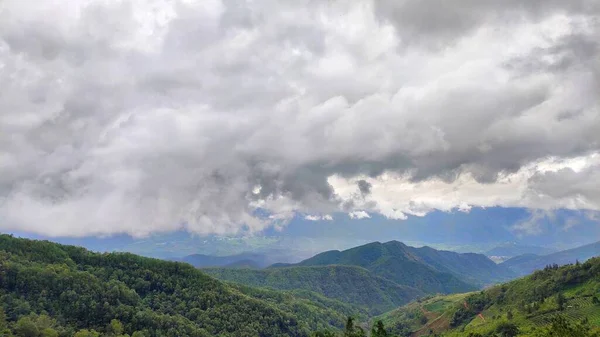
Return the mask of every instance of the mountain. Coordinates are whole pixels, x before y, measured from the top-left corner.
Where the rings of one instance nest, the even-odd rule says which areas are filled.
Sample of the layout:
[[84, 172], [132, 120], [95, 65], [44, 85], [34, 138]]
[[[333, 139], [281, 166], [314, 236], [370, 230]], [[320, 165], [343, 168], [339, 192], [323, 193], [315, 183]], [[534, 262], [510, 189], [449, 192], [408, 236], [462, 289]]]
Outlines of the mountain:
[[192, 254], [179, 259], [172, 259], [175, 261], [186, 262], [198, 268], [217, 267], [233, 267], [246, 266], [254, 268], [263, 268], [273, 263], [270, 257], [266, 255], [254, 253], [243, 253], [241, 254], [226, 256], [218, 256], [199, 254]]
[[416, 301], [373, 319], [380, 320], [396, 335], [417, 337], [434, 335], [451, 337], [512, 336], [524, 336], [547, 337], [555, 336], [574, 337], [591, 337], [600, 335], [600, 265], [600, 258], [595, 258], [580, 264], [546, 268], [523, 278], [489, 288], [480, 292], [439, 296], [433, 296]]
[[201, 236], [180, 230], [171, 232], [156, 233], [143, 237], [137, 238], [126, 235], [116, 235], [104, 237], [50, 237], [24, 232], [14, 232], [14, 236], [38, 240], [46, 240], [67, 245], [81, 246], [89, 250], [99, 252], [128, 252], [143, 256], [172, 260], [179, 260], [183, 256], [198, 254], [210, 256], [226, 256], [250, 254], [257, 254], [270, 258], [268, 265], [279, 261], [286, 262], [295, 262], [311, 256], [316, 252], [323, 250], [323, 245], [314, 245], [311, 239], [296, 238], [292, 239], [278, 236], [225, 236], [213, 235]]
[[538, 246], [532, 246], [519, 244], [514, 242], [510, 242], [499, 245], [485, 252], [484, 254], [489, 257], [504, 261], [510, 258], [517, 256], [526, 254], [545, 255], [550, 254], [556, 252], [556, 249]]
[[502, 263], [500, 265], [510, 269], [519, 275], [526, 275], [536, 270], [543, 269], [545, 266], [554, 264], [563, 265], [579, 261], [583, 262], [592, 257], [600, 256], [600, 242], [596, 242], [591, 244], [546, 255], [540, 256], [529, 254], [521, 256], [517, 256]]
[[264, 267], [264, 265], [260, 264], [257, 262], [253, 260], [249, 259], [245, 259], [241, 260], [238, 260], [224, 266], [222, 267], [225, 268], [235, 268], [254, 269], [260, 269]]
[[77, 336], [94, 336], [82, 329], [93, 329], [111, 336], [126, 334], [136, 336], [308, 336], [311, 330], [342, 326], [347, 315], [355, 311], [346, 305], [313, 294], [285, 292], [230, 285], [217, 280], [187, 264], [142, 257], [127, 253], [94, 253], [79, 247], [62, 245], [45, 241], [36, 241], [0, 235], [0, 335], [6, 329], [15, 331], [44, 329], [44, 336], [73, 336], [77, 330], [82, 330]]
[[386, 278], [400, 284], [411, 286], [422, 290], [428, 293], [445, 293], [462, 292], [475, 289], [474, 285], [480, 286], [505, 280], [514, 277], [513, 273], [505, 267], [499, 266], [482, 254], [465, 253], [461, 254], [453, 252], [436, 250], [430, 247], [414, 248], [397, 241], [392, 241], [384, 243], [376, 242], [342, 251], [335, 250], [322, 253], [296, 264], [298, 266], [333, 265], [356, 265], [368, 269], [376, 275]]
[[459, 253], [434, 249], [426, 246], [419, 248], [408, 247], [413, 254], [418, 257], [428, 265], [440, 271], [450, 273], [467, 282], [482, 285], [487, 285], [512, 279], [515, 277], [514, 273], [505, 267], [498, 265], [482, 254], [466, 253]]
[[366, 309], [372, 314], [378, 314], [403, 304], [407, 303], [416, 298], [425, 295], [422, 291], [411, 287], [399, 285], [386, 279], [372, 275], [368, 270], [354, 266], [343, 266], [323, 266], [272, 268], [264, 270], [213, 268], [204, 269], [203, 271], [219, 279], [257, 287], [267, 287], [282, 290], [292, 290], [299, 289], [311, 291], [328, 297]]

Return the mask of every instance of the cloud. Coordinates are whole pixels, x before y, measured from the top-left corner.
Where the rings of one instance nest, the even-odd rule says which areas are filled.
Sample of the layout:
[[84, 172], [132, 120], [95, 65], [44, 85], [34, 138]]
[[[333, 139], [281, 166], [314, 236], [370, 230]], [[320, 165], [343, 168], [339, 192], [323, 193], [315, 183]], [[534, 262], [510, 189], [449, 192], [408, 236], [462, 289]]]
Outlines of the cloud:
[[550, 234], [556, 236], [565, 235], [565, 232], [586, 232], [587, 228], [593, 227], [598, 225], [598, 211], [581, 211], [567, 212], [563, 210], [551, 210], [535, 209], [530, 211], [530, 216], [527, 218], [512, 225], [509, 229], [520, 238], [535, 236], [546, 235]]
[[372, 185], [368, 182], [365, 180], [358, 180], [357, 183], [359, 189], [361, 194], [364, 196], [365, 196], [371, 193], [371, 191]]
[[595, 0], [576, 0], [566, 3], [560, 0], [532, 0], [525, 3], [515, 0], [511, 0], [499, 2], [492, 0], [459, 0], [452, 3], [442, 0], [429, 1], [426, 5], [417, 0], [404, 0], [396, 1], [376, 0], [374, 5], [378, 17], [385, 21], [390, 22], [395, 26], [401, 39], [406, 43], [415, 43], [422, 42], [446, 45], [454, 43], [461, 38], [475, 30], [490, 26], [494, 27], [517, 23], [521, 21], [532, 22], [539, 22], [552, 15], [560, 15], [575, 16], [583, 14], [600, 14], [600, 6]]
[[311, 221], [332, 221], [333, 219], [334, 218], [330, 215], [321, 215], [323, 216], [317, 215], [307, 215], [303, 218], [306, 220]]
[[370, 218], [370, 216], [367, 212], [363, 211], [356, 211], [348, 213], [348, 214], [351, 219], [361, 219]]
[[[419, 1], [313, 2], [262, 2], [250, 4], [228, 1], [91, 1], [79, 3], [8, 1], [0, 8], [0, 205], [1, 229], [30, 231], [48, 235], [145, 234], [176, 229], [222, 234], [259, 231], [298, 212], [308, 214], [366, 211], [401, 219], [407, 215], [470, 206], [506, 205], [600, 209], [599, 189], [587, 188], [583, 182], [600, 182], [595, 169], [548, 171], [541, 166], [548, 161], [591, 160], [600, 150], [600, 74], [598, 4], [595, 0], [510, 2], [460, 0], [460, 4], [432, 6]], [[254, 216], [257, 207], [271, 213], [270, 220]], [[563, 189], [557, 181], [574, 184]]]
[[[438, 177], [422, 181], [412, 181], [410, 176], [388, 172], [375, 178], [367, 177], [346, 178], [339, 176], [333, 176], [329, 180], [339, 198], [355, 207], [375, 213], [380, 213], [391, 219], [406, 219], [406, 214], [422, 216], [433, 210], [468, 212], [473, 206], [484, 207], [525, 207], [536, 210], [549, 212], [561, 208], [589, 210], [589, 214], [594, 214], [594, 210], [598, 210], [598, 193], [595, 184], [599, 178], [595, 177], [600, 159], [600, 155], [595, 154], [566, 160], [554, 158], [544, 160], [524, 166], [518, 172], [501, 174], [493, 183], [483, 183], [476, 180], [472, 173], [463, 173], [450, 182]], [[363, 198], [356, 182], [362, 179], [368, 180], [372, 191], [367, 198]], [[574, 176], [582, 181], [572, 180]]]
[[531, 190], [535, 191], [535, 195], [540, 201], [555, 202], [558, 200], [572, 208], [591, 209], [596, 209], [600, 202], [600, 156], [596, 156], [594, 161], [590, 160], [591, 164], [584, 167], [578, 170], [568, 167], [556, 171], [538, 172], [529, 179], [528, 184]]
[[545, 228], [549, 222], [555, 222], [555, 215], [552, 211], [548, 211], [534, 210], [529, 218], [523, 221], [517, 223], [511, 226], [511, 230], [515, 233], [521, 238], [525, 236], [532, 236], [539, 235], [545, 232]]

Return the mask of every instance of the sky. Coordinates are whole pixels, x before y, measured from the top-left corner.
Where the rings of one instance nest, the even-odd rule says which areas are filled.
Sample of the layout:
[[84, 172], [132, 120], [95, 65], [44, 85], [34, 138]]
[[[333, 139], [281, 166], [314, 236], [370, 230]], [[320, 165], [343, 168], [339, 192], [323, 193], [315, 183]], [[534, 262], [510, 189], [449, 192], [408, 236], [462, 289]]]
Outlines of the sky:
[[373, 218], [402, 221], [439, 212], [469, 212], [493, 207], [525, 209], [533, 220], [516, 222], [510, 226], [529, 236], [540, 232], [538, 220], [566, 210], [575, 212], [594, 226], [600, 226], [600, 2], [596, 0], [505, 0], [393, 0], [335, 1], [129, 0], [33, 1], [5, 0], [0, 3], [0, 231], [20, 231], [49, 236], [100, 236], [124, 234], [140, 237], [154, 233], [182, 230], [203, 235], [251, 233], [283, 228], [298, 217], [327, 226], [340, 213], [349, 222]]

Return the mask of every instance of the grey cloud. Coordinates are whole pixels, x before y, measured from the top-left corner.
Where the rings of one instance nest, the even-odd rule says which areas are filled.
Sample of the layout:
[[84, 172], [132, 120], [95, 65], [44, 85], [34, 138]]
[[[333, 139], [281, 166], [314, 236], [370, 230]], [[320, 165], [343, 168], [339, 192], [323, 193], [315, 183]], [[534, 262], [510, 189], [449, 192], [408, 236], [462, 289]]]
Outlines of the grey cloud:
[[363, 196], [369, 195], [371, 192], [372, 184], [368, 182], [365, 180], [359, 180], [357, 183], [359, 190]]
[[576, 0], [567, 2], [560, 0], [544, 0], [524, 1], [512, 0], [506, 1], [484, 0], [463, 0], [450, 2], [442, 0], [437, 0], [424, 2], [416, 0], [375, 0], [376, 12], [381, 19], [392, 22], [404, 44], [415, 44], [439, 47], [454, 43], [460, 38], [471, 33], [480, 27], [494, 23], [517, 22], [524, 20], [538, 21], [552, 14], [600, 14], [600, 4], [593, 0]]
[[[270, 225], [252, 215], [256, 207], [287, 214], [289, 210], [324, 214], [338, 210], [353, 211], [354, 202], [341, 200], [327, 180], [333, 175], [378, 177], [387, 172], [405, 174], [420, 182], [438, 176], [449, 182], [468, 172], [482, 182], [493, 182], [500, 172], [512, 172], [546, 156], [569, 157], [600, 151], [597, 90], [599, 65], [594, 1], [570, 2], [541, 2], [511, 7], [510, 12], [530, 17], [532, 27], [553, 13], [582, 14], [591, 27], [570, 26], [571, 32], [543, 47], [528, 43], [518, 58], [505, 52], [496, 35], [473, 37], [470, 31], [483, 24], [515, 32], [520, 26], [494, 19], [503, 10], [493, 1], [464, 1], [450, 8], [439, 1], [434, 9], [421, 7], [423, 2], [264, 2], [250, 5], [232, 1], [208, 1], [201, 5], [155, 1], [139, 5], [93, 3], [79, 12], [60, 2], [35, 8], [28, 2], [9, 1], [0, 13], [0, 215], [16, 228], [54, 234], [102, 234], [120, 232], [137, 234], [183, 227], [202, 233], [239, 231], [244, 223], [253, 231]], [[466, 46], [450, 46], [445, 51], [424, 50], [416, 46], [397, 47], [407, 41], [431, 37], [450, 45], [455, 37], [473, 38]], [[367, 181], [358, 187], [365, 196], [371, 191]], [[543, 190], [546, 183], [532, 179], [533, 187]], [[547, 56], [561, 56], [554, 64], [546, 64]], [[47, 229], [47, 221], [57, 225]]]
[[528, 184], [531, 193], [543, 200], [566, 200], [572, 203], [572, 207], [576, 208], [589, 209], [600, 202], [600, 165], [593, 165], [581, 171], [577, 172], [569, 168], [562, 169], [556, 172], [547, 172], [535, 174], [530, 180]]

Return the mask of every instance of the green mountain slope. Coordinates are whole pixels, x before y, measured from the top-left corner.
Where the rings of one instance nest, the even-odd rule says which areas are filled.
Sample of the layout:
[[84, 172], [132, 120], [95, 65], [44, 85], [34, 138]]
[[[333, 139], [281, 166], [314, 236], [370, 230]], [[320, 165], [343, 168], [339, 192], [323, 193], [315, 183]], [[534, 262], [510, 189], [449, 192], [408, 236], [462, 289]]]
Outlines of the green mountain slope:
[[513, 274], [505, 268], [498, 266], [482, 254], [462, 254], [445, 251], [439, 251], [429, 247], [417, 248], [407, 246], [400, 242], [391, 241], [386, 243], [375, 242], [343, 251], [330, 251], [322, 253], [296, 264], [300, 266], [333, 265], [356, 265], [367, 269], [380, 276], [398, 283], [414, 287], [429, 293], [445, 293], [462, 292], [474, 290], [476, 285], [483, 285], [505, 280], [512, 278]]
[[600, 256], [600, 241], [592, 244], [587, 245], [546, 255], [540, 256], [529, 254], [514, 257], [500, 264], [502, 266], [510, 269], [520, 276], [526, 275], [536, 270], [542, 269], [546, 266], [555, 264], [562, 265], [574, 263], [578, 260], [582, 262], [593, 257]]
[[[549, 337], [548, 329], [564, 330], [564, 334], [558, 334], [552, 336], [592, 336], [594, 331], [600, 332], [600, 258], [594, 258], [582, 264], [559, 267], [550, 267], [536, 272], [529, 276], [501, 285], [495, 286], [480, 292], [431, 297], [407, 305], [382, 315], [376, 319], [382, 319], [387, 326], [392, 328], [393, 332], [401, 336], [426, 336], [432, 334], [440, 334], [444, 336], [499, 336], [499, 330], [515, 326], [520, 332], [518, 336], [530, 336]], [[578, 329], [585, 332], [578, 333]]]
[[324, 296], [367, 309], [371, 314], [377, 314], [406, 303], [425, 294], [421, 291], [414, 288], [399, 285], [389, 280], [374, 276], [366, 269], [354, 266], [339, 266], [289, 267], [281, 268], [272, 268], [264, 270], [246, 269], [212, 268], [204, 269], [203, 271], [217, 278], [253, 286], [268, 287], [283, 290], [289, 290], [300, 289], [315, 292]]
[[332, 304], [324, 300], [312, 302], [309, 298], [267, 290], [230, 286], [207, 275], [187, 264], [157, 260], [124, 253], [110, 254], [93, 253], [78, 247], [61, 245], [44, 241], [31, 241], [0, 234], [0, 329], [20, 329], [39, 319], [38, 314], [49, 315], [52, 319], [43, 319], [45, 327], [55, 330], [61, 336], [73, 336], [75, 331], [86, 328], [108, 333], [108, 326], [114, 318], [122, 323], [122, 332], [142, 336], [307, 336], [310, 330], [343, 325], [345, 315], [327, 307]]

